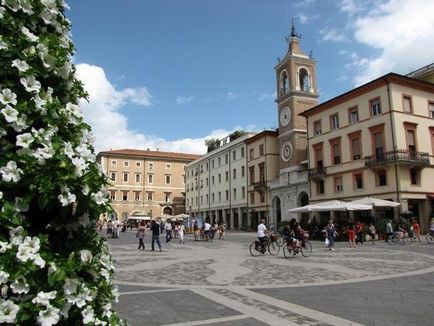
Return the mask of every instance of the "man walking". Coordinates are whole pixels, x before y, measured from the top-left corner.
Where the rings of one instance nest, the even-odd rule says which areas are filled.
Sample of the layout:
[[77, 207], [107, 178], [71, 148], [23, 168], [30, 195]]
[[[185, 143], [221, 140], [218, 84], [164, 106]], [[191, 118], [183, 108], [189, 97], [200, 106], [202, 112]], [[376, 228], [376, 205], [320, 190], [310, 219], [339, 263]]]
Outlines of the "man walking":
[[172, 238], [172, 227], [171, 220], [169, 219], [167, 219], [165, 225], [164, 223], [164, 228], [166, 232], [166, 244], [170, 245], [170, 242]]
[[154, 251], [154, 244], [156, 241], [160, 251], [160, 252], [162, 251], [159, 237], [160, 235], [160, 228], [159, 224], [154, 221], [156, 220], [152, 220], [150, 229], [152, 232], [152, 236], [151, 251]]

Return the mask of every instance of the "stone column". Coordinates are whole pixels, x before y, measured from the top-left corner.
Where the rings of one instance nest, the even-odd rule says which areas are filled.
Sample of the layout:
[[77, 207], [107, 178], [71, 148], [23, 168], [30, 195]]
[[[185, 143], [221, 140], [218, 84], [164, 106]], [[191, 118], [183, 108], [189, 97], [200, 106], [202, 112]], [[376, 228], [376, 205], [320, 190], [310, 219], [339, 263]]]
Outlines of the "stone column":
[[239, 229], [241, 228], [242, 224], [242, 211], [241, 207], [239, 208], [238, 209], [238, 225]]
[[234, 215], [232, 210], [233, 209], [229, 210], [230, 227], [231, 230], [234, 230]]
[[226, 226], [228, 225], [227, 222], [226, 210], [224, 208], [222, 211], [222, 216], [223, 222]]

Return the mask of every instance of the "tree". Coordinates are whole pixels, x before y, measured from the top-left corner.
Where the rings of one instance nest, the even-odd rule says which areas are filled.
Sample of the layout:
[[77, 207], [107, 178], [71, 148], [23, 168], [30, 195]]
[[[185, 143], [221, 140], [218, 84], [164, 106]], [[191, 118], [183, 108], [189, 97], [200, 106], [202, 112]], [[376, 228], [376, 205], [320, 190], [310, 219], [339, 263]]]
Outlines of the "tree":
[[220, 146], [220, 140], [217, 138], [210, 138], [205, 140], [205, 144], [207, 147], [207, 152], [211, 152], [212, 151]]
[[116, 292], [112, 285], [113, 265], [106, 242], [96, 232], [95, 224], [99, 216], [110, 209], [105, 177], [96, 163], [90, 127], [84, 122], [78, 104], [80, 99], [86, 96], [81, 83], [75, 78], [75, 68], [71, 61], [74, 46], [69, 38], [70, 24], [64, 13], [66, 6], [62, 0], [1, 0], [0, 11], [0, 224], [0, 323], [42, 325], [109, 324], [118, 325], [122, 323], [112, 309], [112, 303], [116, 298]]

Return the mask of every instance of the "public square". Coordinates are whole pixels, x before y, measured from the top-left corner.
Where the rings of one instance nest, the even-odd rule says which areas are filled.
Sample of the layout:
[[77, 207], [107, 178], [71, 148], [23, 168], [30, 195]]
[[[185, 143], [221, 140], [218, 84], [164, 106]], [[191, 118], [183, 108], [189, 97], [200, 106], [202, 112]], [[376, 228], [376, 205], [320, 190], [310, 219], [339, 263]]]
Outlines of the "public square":
[[161, 235], [162, 251], [150, 251], [150, 236], [146, 239], [144, 251], [137, 249], [138, 245], [134, 230], [129, 230], [116, 239], [109, 239], [116, 266], [115, 284], [119, 287], [119, 302], [116, 308], [122, 318], [134, 325], [335, 325], [432, 325], [434, 318], [433, 304], [434, 300], [434, 245], [429, 245], [424, 242], [403, 246], [397, 245], [392, 246], [381, 241], [359, 245], [354, 249], [348, 247], [348, 242], [337, 242], [336, 251], [327, 251], [322, 242], [312, 241], [313, 248], [312, 255], [306, 258], [300, 255], [290, 259], [285, 258], [281, 252], [276, 256], [272, 256], [267, 252], [264, 256], [252, 257], [249, 252], [249, 244], [256, 239], [255, 233], [227, 232], [224, 240], [216, 240], [212, 242], [194, 241], [191, 235], [187, 235], [185, 245], [173, 238], [170, 246], [165, 244], [165, 238]]

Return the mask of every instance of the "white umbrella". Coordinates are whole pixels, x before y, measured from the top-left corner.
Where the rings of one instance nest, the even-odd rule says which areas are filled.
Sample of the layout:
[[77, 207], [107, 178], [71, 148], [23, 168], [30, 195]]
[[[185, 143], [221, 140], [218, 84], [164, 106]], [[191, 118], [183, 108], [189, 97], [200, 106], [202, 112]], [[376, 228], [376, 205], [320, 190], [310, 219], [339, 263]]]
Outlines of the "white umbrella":
[[288, 212], [294, 212], [292, 213], [299, 212], [297, 213], [303, 212], [336, 211], [359, 210], [368, 210], [372, 209], [372, 205], [364, 204], [360, 204], [340, 201], [338, 200], [333, 200], [331, 201], [322, 202], [320, 203], [307, 205], [300, 207], [289, 209]]
[[349, 203], [358, 204], [365, 204], [370, 205], [374, 207], [396, 207], [402, 204], [395, 202], [372, 197], [366, 197], [364, 198], [352, 201]]

